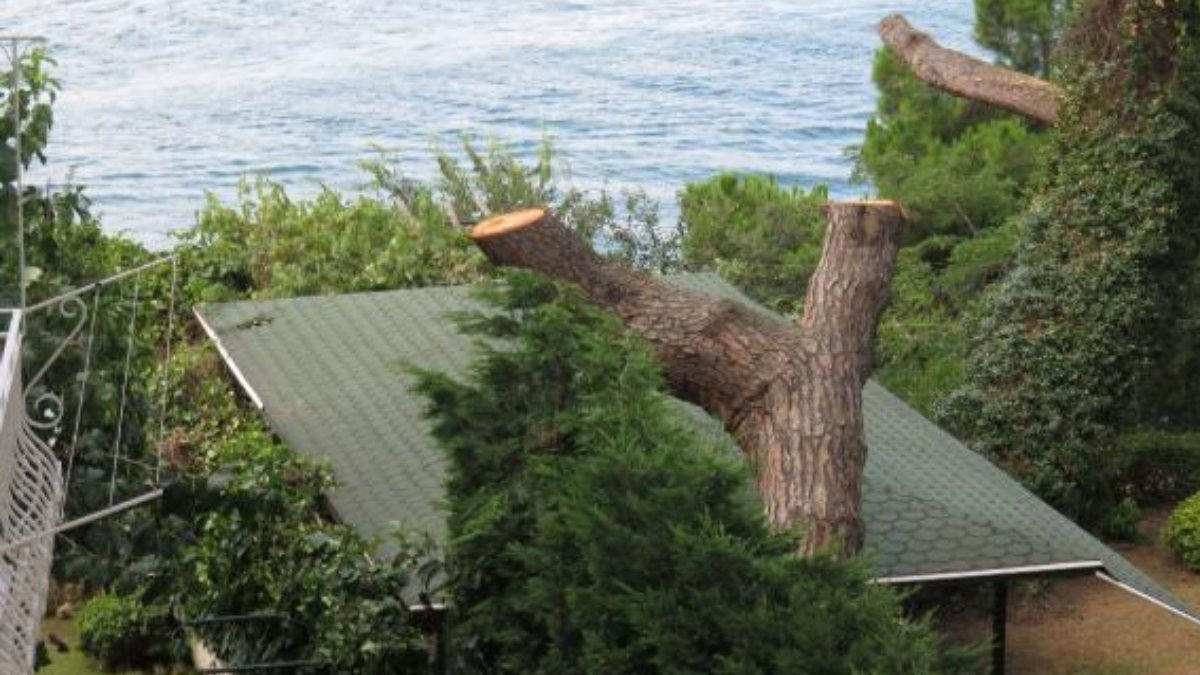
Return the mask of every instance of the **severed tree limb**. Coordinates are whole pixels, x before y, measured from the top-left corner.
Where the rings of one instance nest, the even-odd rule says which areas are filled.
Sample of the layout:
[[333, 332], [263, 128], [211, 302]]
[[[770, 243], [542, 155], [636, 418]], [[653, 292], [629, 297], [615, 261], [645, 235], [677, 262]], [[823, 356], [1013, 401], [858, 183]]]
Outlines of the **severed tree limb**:
[[957, 51], [941, 47], [928, 35], [916, 29], [902, 15], [894, 14], [884, 19], [879, 26], [878, 31], [885, 44], [908, 66], [917, 78], [957, 96], [989, 104], [1046, 124], [1054, 124], [1057, 120], [1060, 97], [1059, 89], [1050, 82], [1016, 71], [990, 64]]
[[651, 275], [622, 267], [599, 256], [574, 232], [563, 226], [548, 209], [523, 210], [489, 219], [471, 230], [470, 237], [493, 263], [530, 269], [580, 286], [592, 301], [617, 313], [630, 328], [648, 340], [658, 356], [673, 392], [719, 418], [753, 462], [769, 522], [778, 529], [803, 528], [802, 554], [831, 548], [850, 556], [862, 545], [861, 486], [866, 453], [862, 427], [861, 390], [868, 376], [875, 330], [887, 300], [903, 219], [899, 207], [891, 201], [831, 203], [827, 211], [829, 223], [822, 259], [810, 282], [805, 313], [798, 326], [779, 321], [737, 303], [670, 286]]

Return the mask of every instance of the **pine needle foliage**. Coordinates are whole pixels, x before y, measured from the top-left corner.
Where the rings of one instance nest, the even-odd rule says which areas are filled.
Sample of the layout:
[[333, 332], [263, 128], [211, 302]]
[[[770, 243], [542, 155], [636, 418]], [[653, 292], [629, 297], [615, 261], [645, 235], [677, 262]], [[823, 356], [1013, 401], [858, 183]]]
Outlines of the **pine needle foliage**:
[[480, 355], [466, 383], [433, 372], [421, 372], [419, 390], [427, 396], [435, 434], [450, 456], [448, 573], [455, 612], [450, 638], [458, 670], [467, 673], [828, 673], [905, 673], [972, 672], [972, 657], [959, 652], [943, 654], [937, 637], [925, 623], [904, 621], [896, 593], [871, 583], [863, 562], [795, 557], [796, 536], [770, 532], [744, 465], [727, 451], [695, 438], [663, 392], [663, 382], [652, 354], [612, 317], [586, 305], [577, 290], [522, 274], [486, 294], [494, 311], [464, 320], [464, 327], [480, 336]]
[[723, 173], [708, 180], [689, 184], [679, 193], [680, 219], [684, 234], [681, 243], [686, 266], [691, 269], [714, 269], [763, 305], [782, 313], [798, 313], [802, 311], [808, 280], [819, 261], [824, 230], [824, 207], [828, 200], [828, 190], [819, 185], [808, 192], [800, 188], [782, 186], [774, 177], [766, 175]]

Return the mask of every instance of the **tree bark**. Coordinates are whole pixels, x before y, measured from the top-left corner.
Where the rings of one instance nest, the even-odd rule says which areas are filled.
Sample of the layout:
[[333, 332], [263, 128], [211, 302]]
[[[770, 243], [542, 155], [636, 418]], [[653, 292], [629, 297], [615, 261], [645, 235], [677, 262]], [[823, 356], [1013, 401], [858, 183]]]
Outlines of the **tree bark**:
[[861, 391], [869, 372], [874, 334], [888, 297], [903, 218], [897, 204], [886, 201], [830, 203], [823, 255], [810, 283], [805, 312], [798, 326], [777, 320], [738, 303], [670, 286], [651, 275], [621, 267], [597, 255], [577, 234], [563, 226], [548, 209], [530, 209], [492, 218], [471, 229], [470, 237], [493, 263], [530, 269], [580, 286], [592, 301], [617, 313], [630, 328], [647, 339], [658, 356], [673, 392], [720, 419], [753, 464], [769, 521], [777, 529], [802, 528], [801, 554], [828, 549], [851, 556], [862, 545], [861, 487], [866, 448], [862, 433]]
[[921, 80], [957, 96], [989, 104], [1046, 124], [1054, 124], [1057, 120], [1060, 97], [1059, 89], [1049, 82], [1020, 72], [989, 64], [973, 57], [940, 46], [928, 35], [916, 29], [901, 15], [893, 14], [882, 21], [878, 30], [883, 41], [911, 70]]

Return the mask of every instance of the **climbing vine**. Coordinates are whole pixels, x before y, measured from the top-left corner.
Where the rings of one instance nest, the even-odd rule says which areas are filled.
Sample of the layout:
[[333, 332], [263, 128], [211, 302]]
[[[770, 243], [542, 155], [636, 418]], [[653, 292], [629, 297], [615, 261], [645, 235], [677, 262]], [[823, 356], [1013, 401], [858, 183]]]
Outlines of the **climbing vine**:
[[1020, 220], [1020, 241], [1015, 268], [987, 299], [973, 332], [968, 368], [970, 381], [944, 403], [941, 416], [1068, 513], [1117, 534], [1129, 528], [1128, 518], [1112, 518], [1128, 510], [1120, 479], [1126, 463], [1117, 441], [1120, 432], [1141, 428], [1176, 428], [1195, 422], [1195, 411], [1173, 402], [1171, 393], [1190, 390], [1197, 374], [1197, 355], [1186, 326], [1195, 316], [1200, 177], [1200, 13], [1195, 2], [1097, 2], [1081, 20], [1091, 41], [1097, 29], [1110, 39], [1080, 46], [1064, 72], [1065, 102], [1054, 140], [1048, 181]]

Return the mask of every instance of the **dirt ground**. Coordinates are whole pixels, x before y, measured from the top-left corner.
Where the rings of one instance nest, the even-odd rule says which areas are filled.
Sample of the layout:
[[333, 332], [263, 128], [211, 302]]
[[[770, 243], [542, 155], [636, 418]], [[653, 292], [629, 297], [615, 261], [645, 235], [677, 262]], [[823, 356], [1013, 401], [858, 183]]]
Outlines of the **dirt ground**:
[[[1015, 585], [1010, 593], [1007, 658], [1009, 675], [1200, 675], [1200, 627], [1092, 576], [1042, 583]], [[1141, 524], [1144, 543], [1112, 545], [1119, 552], [1157, 581], [1166, 585], [1192, 607], [1200, 608], [1200, 574], [1189, 572], [1172, 559], [1158, 535], [1166, 514], [1149, 514]], [[990, 632], [990, 615], [976, 604], [970, 607], [943, 614], [943, 625], [956, 638], [986, 639]]]

